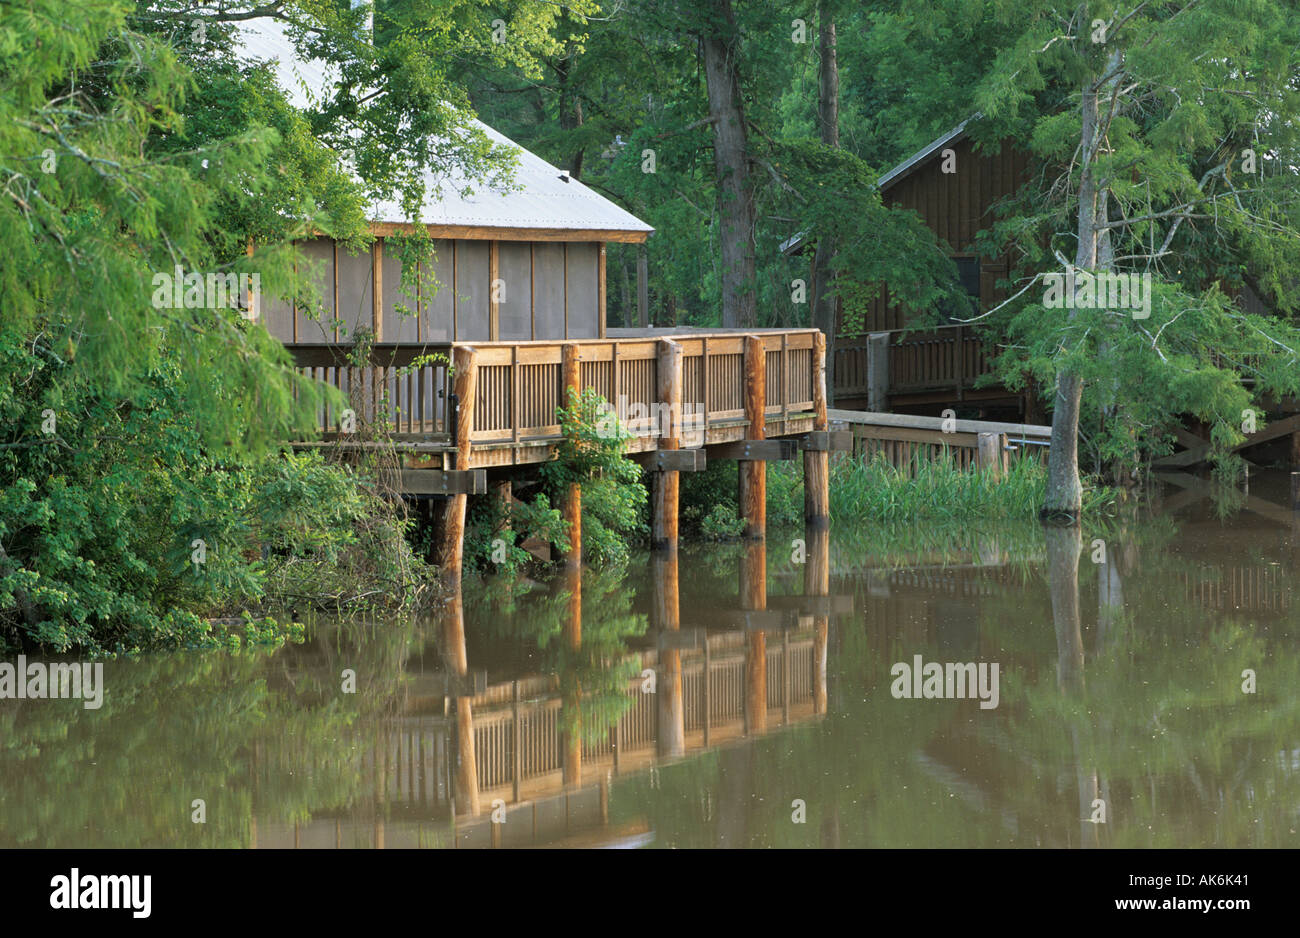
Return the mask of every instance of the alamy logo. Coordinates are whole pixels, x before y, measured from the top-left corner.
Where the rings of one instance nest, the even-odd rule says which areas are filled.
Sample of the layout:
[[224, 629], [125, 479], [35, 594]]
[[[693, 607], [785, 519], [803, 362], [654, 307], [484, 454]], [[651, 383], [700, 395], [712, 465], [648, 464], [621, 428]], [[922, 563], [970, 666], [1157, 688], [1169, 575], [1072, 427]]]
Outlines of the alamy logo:
[[1151, 274], [1102, 272], [1094, 273], [1069, 266], [1064, 273], [1055, 272], [1044, 275], [1045, 290], [1043, 306], [1054, 309], [1125, 309], [1131, 311], [1133, 319], [1148, 319], [1151, 313]]
[[999, 664], [982, 662], [953, 663], [923, 662], [921, 655], [915, 655], [911, 666], [905, 662], [894, 663], [889, 673], [896, 678], [891, 686], [891, 695], [897, 699], [962, 699], [979, 697], [981, 710], [997, 708], [999, 698]]
[[134, 918], [148, 918], [151, 912], [151, 875], [81, 875], [78, 868], [72, 868], [69, 876], [57, 875], [50, 880], [51, 887], [50, 906], [54, 909], [130, 909]]
[[81, 698], [85, 709], [100, 709], [103, 696], [103, 663], [27, 662], [25, 656], [20, 655], [16, 664], [0, 661], [0, 699], [60, 699]]
[[152, 305], [157, 309], [170, 308], [238, 308], [249, 319], [257, 308], [260, 295], [260, 274], [210, 272], [205, 275], [196, 271], [185, 272], [178, 264], [171, 273], [162, 271], [154, 274], [152, 281], [153, 288]]

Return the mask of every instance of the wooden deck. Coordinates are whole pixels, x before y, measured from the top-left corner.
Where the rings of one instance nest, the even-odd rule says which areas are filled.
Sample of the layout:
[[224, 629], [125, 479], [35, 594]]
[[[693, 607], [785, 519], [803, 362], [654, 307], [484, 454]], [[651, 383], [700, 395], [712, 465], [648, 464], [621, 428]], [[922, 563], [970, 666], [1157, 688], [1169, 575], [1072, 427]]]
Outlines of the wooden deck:
[[[449, 365], [457, 347], [474, 348], [477, 376], [468, 462], [462, 461], [457, 470], [539, 463], [550, 459], [561, 436], [555, 409], [564, 402], [564, 357], [568, 348], [579, 364], [579, 389], [594, 388], [612, 405], [635, 438], [628, 444], [628, 453], [657, 450], [661, 431], [659, 353], [664, 339], [682, 346], [682, 450], [742, 440], [750, 434], [745, 412], [744, 349], [747, 334], [759, 337], [765, 356], [765, 437], [791, 436], [813, 430], [814, 329], [725, 332], [675, 329], [671, 330], [615, 330], [605, 339], [433, 344], [375, 344], [367, 364], [358, 367], [347, 362], [348, 346], [291, 346], [297, 369], [348, 394], [358, 427], [385, 431], [420, 468], [447, 468], [454, 448]], [[317, 420], [323, 440], [339, 439], [341, 414], [322, 409]]]

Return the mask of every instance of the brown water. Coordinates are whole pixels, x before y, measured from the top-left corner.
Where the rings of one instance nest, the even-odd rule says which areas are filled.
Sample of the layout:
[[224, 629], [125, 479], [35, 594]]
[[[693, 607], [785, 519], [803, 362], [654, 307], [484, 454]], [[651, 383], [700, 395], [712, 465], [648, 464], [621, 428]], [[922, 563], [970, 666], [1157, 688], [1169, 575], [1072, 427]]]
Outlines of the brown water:
[[[462, 600], [421, 621], [315, 624], [305, 643], [279, 649], [161, 655], [106, 663], [104, 705], [95, 711], [70, 700], [0, 700], [0, 846], [132, 846], [383, 847], [553, 844], [683, 846], [1300, 846], [1300, 603], [1291, 587], [1300, 545], [1278, 477], [1252, 481], [1251, 501], [1220, 519], [1198, 490], [1172, 490], [1154, 512], [1096, 530], [836, 527], [829, 537], [772, 531], [766, 544], [685, 546], [676, 565], [644, 556], [622, 576], [590, 571], [547, 584], [470, 579]], [[893, 667], [924, 662], [998, 665], [997, 706], [973, 699], [895, 697]]]

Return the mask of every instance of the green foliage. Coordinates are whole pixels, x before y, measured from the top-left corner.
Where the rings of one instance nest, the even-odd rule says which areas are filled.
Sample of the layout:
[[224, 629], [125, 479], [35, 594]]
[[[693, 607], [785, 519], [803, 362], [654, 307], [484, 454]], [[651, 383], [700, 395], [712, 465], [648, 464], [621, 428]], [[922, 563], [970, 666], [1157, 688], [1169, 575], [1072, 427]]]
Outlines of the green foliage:
[[559, 500], [568, 484], [579, 484], [582, 488], [582, 542], [584, 559], [599, 564], [619, 564], [629, 559], [629, 541], [646, 531], [640, 516], [648, 498], [639, 466], [622, 454], [626, 443], [632, 436], [602, 396], [592, 388], [586, 388], [579, 394], [568, 390], [567, 405], [556, 409], [563, 436], [554, 460], [543, 465], [541, 472], [554, 500]]
[[[0, 477], [6, 481], [0, 499], [0, 620], [5, 641], [60, 652], [72, 649], [124, 652], [159, 646], [176, 647], [220, 641], [205, 619], [234, 610], [291, 603], [334, 603], [368, 592], [401, 602], [415, 591], [419, 572], [404, 541], [402, 524], [391, 508], [346, 469], [327, 465], [319, 455], [286, 454], [262, 458], [215, 454], [204, 446], [181, 394], [181, 363], [162, 356], [128, 399], [108, 399], [81, 383], [60, 386], [60, 373], [70, 370], [40, 341], [33, 349], [8, 347], [0, 390], [0, 415], [16, 431], [0, 453]], [[58, 409], [45, 407], [58, 387]]]

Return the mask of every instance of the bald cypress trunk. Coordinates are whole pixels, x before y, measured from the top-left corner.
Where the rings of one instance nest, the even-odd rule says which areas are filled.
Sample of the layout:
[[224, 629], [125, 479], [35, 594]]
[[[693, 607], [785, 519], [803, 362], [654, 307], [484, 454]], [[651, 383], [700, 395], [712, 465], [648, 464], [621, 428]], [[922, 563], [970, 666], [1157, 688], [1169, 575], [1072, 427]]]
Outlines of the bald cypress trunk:
[[729, 0], [714, 0], [709, 9], [710, 25], [700, 39], [714, 143], [713, 150], [718, 190], [717, 197], [721, 231], [721, 256], [722, 318], [724, 328], [749, 327], [756, 324], [756, 268], [754, 244], [755, 217], [749, 177], [747, 133], [741, 98], [737, 63], [741, 43]]

